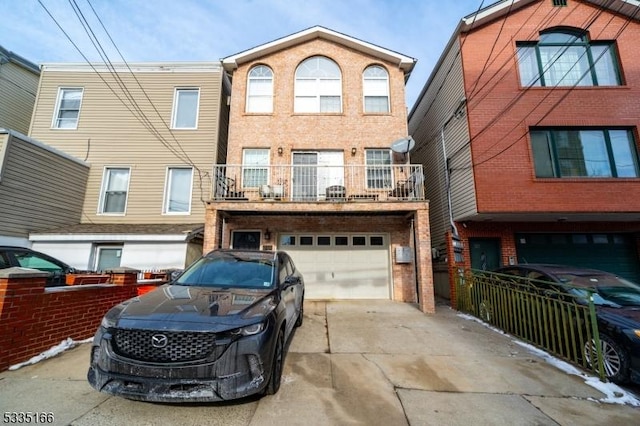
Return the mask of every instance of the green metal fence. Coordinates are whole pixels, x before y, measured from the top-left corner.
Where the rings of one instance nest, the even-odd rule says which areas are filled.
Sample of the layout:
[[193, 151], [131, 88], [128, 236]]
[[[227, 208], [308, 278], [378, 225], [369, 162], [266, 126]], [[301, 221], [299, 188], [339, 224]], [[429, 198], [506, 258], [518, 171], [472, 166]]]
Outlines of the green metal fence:
[[482, 271], [468, 270], [458, 276], [456, 297], [458, 310], [473, 315], [498, 328], [581, 368], [592, 371], [604, 380], [605, 376], [599, 336], [592, 294], [590, 290], [582, 288], [583, 296], [574, 296], [561, 291], [551, 283], [532, 279]]

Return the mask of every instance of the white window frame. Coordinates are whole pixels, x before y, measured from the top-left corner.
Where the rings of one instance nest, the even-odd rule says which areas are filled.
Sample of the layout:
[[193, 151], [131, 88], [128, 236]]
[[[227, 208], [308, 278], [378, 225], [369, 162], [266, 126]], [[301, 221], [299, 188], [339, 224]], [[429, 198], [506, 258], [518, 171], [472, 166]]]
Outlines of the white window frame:
[[[295, 73], [294, 90], [294, 113], [321, 114], [339, 114], [343, 112], [342, 73], [337, 63], [328, 57], [322, 56], [313, 56], [301, 62], [296, 69]], [[309, 69], [307, 64], [313, 63], [311, 61], [326, 61], [334, 66], [337, 71], [337, 75], [333, 76], [329, 76], [322, 70], [318, 68], [317, 70]], [[338, 110], [334, 111], [330, 110], [323, 110], [323, 98], [333, 98], [338, 97], [339, 106]], [[310, 73], [310, 75], [302, 75], [300, 74]]]
[[[270, 178], [270, 148], [244, 148], [242, 154], [243, 158], [242, 171], [242, 188], [245, 189], [258, 188], [262, 185], [266, 185], [269, 184]], [[252, 185], [247, 187], [246, 177], [245, 179], [245, 173], [254, 170], [262, 170], [262, 169], [266, 170], [266, 181], [258, 184], [257, 186]], [[252, 153], [259, 152], [263, 157], [266, 161], [265, 163], [259, 162], [253, 163], [247, 161], [247, 154], [251, 152]]]
[[[385, 68], [379, 65], [369, 65], [363, 72], [363, 111], [367, 114], [389, 114], [391, 109], [389, 91], [389, 73]], [[386, 98], [387, 106], [386, 111], [367, 111], [367, 97]], [[378, 70], [383, 71], [377, 75], [373, 75], [367, 76], [367, 71]], [[384, 82], [384, 89], [381, 88], [382, 84], [375, 84]]]
[[[365, 164], [366, 168], [365, 177], [365, 188], [370, 189], [382, 189], [387, 190], [393, 188], [393, 154], [389, 149], [381, 148], [367, 148], [365, 151]], [[389, 158], [389, 163], [378, 164], [376, 163], [370, 163], [370, 158], [369, 154], [375, 155], [378, 153], [383, 154], [388, 152]], [[370, 186], [370, 171], [374, 176], [374, 181], [380, 183], [379, 187], [376, 185]], [[380, 178], [375, 177], [375, 175], [379, 175]]]
[[[174, 91], [174, 95], [172, 115], [172, 123], [171, 128], [178, 130], [193, 130], [198, 128], [199, 111], [200, 97], [200, 88], [196, 87], [177, 87]], [[177, 121], [178, 113], [180, 106], [180, 92], [196, 92], [197, 96], [194, 125], [191, 127], [177, 127]]]
[[[257, 65], [250, 70], [247, 77], [247, 91], [245, 112], [250, 113], [273, 113], [273, 94], [274, 84], [273, 86], [274, 77], [272, 69], [265, 65]], [[262, 93], [256, 88], [262, 88], [261, 86], [252, 84], [252, 83], [263, 83], [265, 91]], [[253, 100], [265, 100], [265, 108], [259, 108], [262, 106], [262, 102], [254, 103], [250, 102]], [[252, 75], [253, 71], [263, 73], [262, 75]], [[268, 70], [268, 76], [264, 74]]]
[[[165, 188], [163, 202], [163, 209], [162, 213], [168, 215], [187, 215], [191, 214], [193, 182], [193, 167], [175, 166], [169, 166], [166, 171]], [[182, 188], [178, 189], [178, 192], [188, 192], [188, 203], [187, 210], [185, 211], [170, 211], [171, 194], [173, 179], [173, 170], [188, 170], [190, 173], [188, 191], [186, 191]]]
[[[83, 87], [59, 87], [57, 96], [56, 101], [56, 105], [54, 113], [52, 119], [51, 128], [59, 130], [77, 130], [79, 120], [83, 97], [84, 89]], [[73, 127], [60, 127], [60, 120], [63, 118], [59, 117], [61, 110], [61, 105], [64, 98], [64, 92], [71, 92], [74, 91], [80, 91], [80, 98], [76, 116], [75, 123]]]
[[[102, 184], [101, 186], [100, 197], [97, 214], [102, 215], [124, 216], [126, 214], [128, 202], [128, 196], [130, 191], [131, 173], [131, 167], [127, 166], [105, 166], [103, 172]], [[122, 212], [104, 212], [106, 198], [106, 194], [110, 181], [110, 170], [127, 170], [128, 174], [127, 179], [127, 185], [125, 199], [124, 208]]]
[[[111, 249], [112, 250], [117, 249], [115, 250], [120, 250], [120, 259], [122, 259], [124, 244], [98, 244], [94, 246], [95, 253], [94, 251], [93, 270], [98, 272], [98, 266], [100, 262], [101, 256], [102, 251], [106, 249], [107, 250]], [[123, 262], [120, 262], [121, 267]]]

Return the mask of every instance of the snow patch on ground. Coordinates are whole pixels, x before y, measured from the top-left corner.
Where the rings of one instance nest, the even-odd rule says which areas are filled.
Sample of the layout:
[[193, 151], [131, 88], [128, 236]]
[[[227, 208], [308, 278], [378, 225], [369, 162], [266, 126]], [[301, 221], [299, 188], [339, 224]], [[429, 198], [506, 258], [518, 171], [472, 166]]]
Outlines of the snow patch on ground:
[[636, 406], [640, 407], [640, 400], [622, 388], [613, 383], [603, 382], [597, 377], [588, 375], [574, 366], [553, 356], [546, 352], [534, 346], [516, 339], [512, 336], [499, 329], [488, 324], [474, 316], [458, 312], [457, 316], [464, 319], [477, 322], [497, 333], [513, 338], [513, 342], [523, 347], [533, 354], [543, 359], [548, 363], [565, 372], [583, 378], [586, 384], [598, 390], [604, 394], [605, 398], [597, 400], [603, 403], [627, 405]]
[[59, 344], [39, 354], [24, 362], [10, 366], [8, 370], [16, 370], [25, 366], [35, 364], [46, 359], [51, 358], [59, 354], [80, 344], [87, 343], [91, 343], [94, 337], [79, 341], [75, 341], [70, 338], [65, 339]]

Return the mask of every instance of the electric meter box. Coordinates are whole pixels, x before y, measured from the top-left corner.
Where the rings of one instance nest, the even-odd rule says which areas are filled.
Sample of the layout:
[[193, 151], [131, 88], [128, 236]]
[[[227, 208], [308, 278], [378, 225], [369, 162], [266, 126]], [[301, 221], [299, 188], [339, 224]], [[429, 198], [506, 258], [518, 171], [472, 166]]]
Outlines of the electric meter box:
[[407, 246], [400, 246], [395, 248], [395, 259], [396, 263], [411, 263], [412, 258], [411, 253], [411, 248]]

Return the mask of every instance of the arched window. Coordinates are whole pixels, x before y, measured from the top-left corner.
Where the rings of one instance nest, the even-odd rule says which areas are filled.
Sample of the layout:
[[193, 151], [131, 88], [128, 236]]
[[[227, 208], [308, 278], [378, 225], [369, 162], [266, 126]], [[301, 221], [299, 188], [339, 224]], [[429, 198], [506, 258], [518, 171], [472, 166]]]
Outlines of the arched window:
[[382, 66], [374, 65], [366, 68], [363, 74], [363, 86], [364, 108], [364, 113], [386, 113], [390, 112], [389, 93], [389, 79], [387, 71]]
[[585, 33], [581, 31], [563, 29], [542, 33], [538, 42], [517, 42], [521, 86], [525, 87], [538, 86], [548, 87], [587, 86], [616, 86], [621, 84], [617, 56], [614, 43], [608, 42], [597, 42], [589, 41]]
[[251, 69], [248, 75], [246, 112], [257, 113], [269, 113], [273, 112], [273, 73], [271, 69], [264, 65], [258, 65]]
[[298, 113], [338, 113], [342, 111], [342, 96], [341, 73], [339, 68], [335, 62], [325, 57], [320, 56], [316, 56], [304, 60], [298, 67], [295, 74], [295, 92], [294, 111]]

